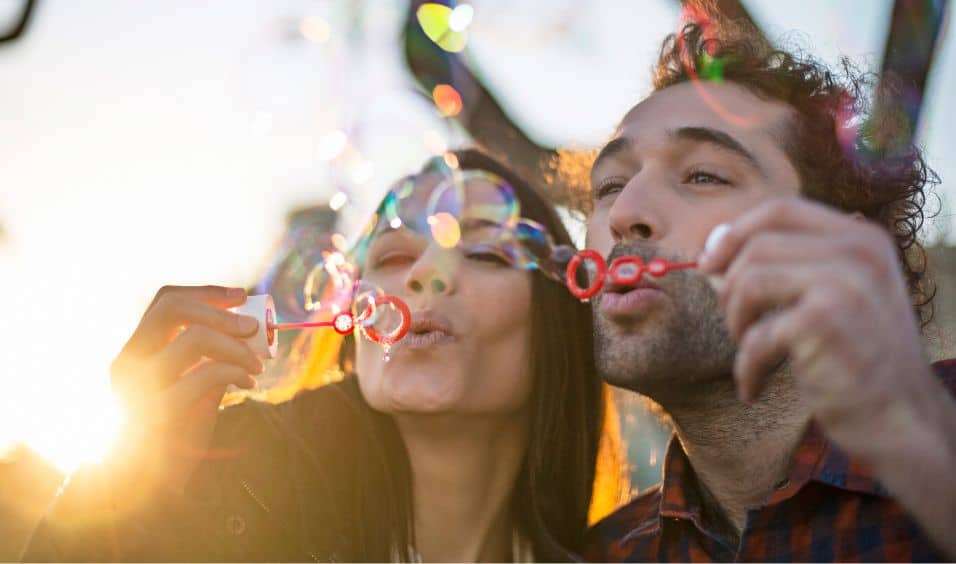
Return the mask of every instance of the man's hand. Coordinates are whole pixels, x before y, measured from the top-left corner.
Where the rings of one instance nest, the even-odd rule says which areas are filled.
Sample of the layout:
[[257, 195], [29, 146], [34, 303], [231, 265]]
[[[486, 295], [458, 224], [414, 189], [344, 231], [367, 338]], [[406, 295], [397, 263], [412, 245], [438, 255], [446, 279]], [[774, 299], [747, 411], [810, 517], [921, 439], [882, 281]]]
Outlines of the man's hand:
[[759, 395], [767, 377], [786, 361], [794, 381], [826, 433], [841, 449], [870, 463], [877, 477], [951, 557], [956, 557], [956, 480], [952, 479], [956, 461], [956, 402], [932, 373], [923, 352], [916, 315], [901, 270], [896, 246], [888, 233], [879, 226], [810, 201], [790, 198], [771, 201], [739, 217], [699, 260], [703, 273], [724, 278], [718, 292], [730, 331], [739, 344], [734, 370], [740, 398], [749, 402]]
[[699, 263], [703, 272], [724, 277], [718, 296], [732, 334], [740, 342], [734, 370], [741, 399], [750, 402], [761, 392], [767, 376], [786, 359], [799, 389], [814, 411], [815, 418], [842, 448], [857, 455], [870, 456], [883, 442], [915, 428], [928, 395], [943, 390], [934, 380], [924, 354], [912, 302], [900, 268], [896, 247], [888, 233], [877, 225], [801, 198], [781, 198], [767, 203], [741, 216]]

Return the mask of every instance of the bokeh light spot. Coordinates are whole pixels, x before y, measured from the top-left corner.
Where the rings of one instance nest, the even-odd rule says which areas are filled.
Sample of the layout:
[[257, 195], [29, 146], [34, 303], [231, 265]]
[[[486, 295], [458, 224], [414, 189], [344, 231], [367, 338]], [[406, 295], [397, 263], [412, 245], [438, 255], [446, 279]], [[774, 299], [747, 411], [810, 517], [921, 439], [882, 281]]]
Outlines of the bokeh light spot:
[[474, 13], [474, 8], [468, 4], [461, 4], [452, 10], [448, 20], [448, 25], [450, 30], [456, 32], [461, 32], [466, 30], [470, 25], [472, 21]]
[[344, 235], [340, 233], [336, 233], [331, 236], [331, 242], [335, 249], [343, 253], [347, 251], [347, 241]]
[[337, 191], [332, 197], [329, 202], [329, 206], [333, 211], [337, 211], [343, 207], [347, 203], [348, 199], [347, 195], [341, 191]]
[[434, 102], [437, 108], [442, 115], [446, 117], [452, 117], [458, 115], [461, 111], [463, 106], [462, 99], [460, 95], [455, 88], [447, 84], [439, 84], [434, 88], [432, 93]]
[[316, 16], [309, 16], [302, 19], [299, 26], [299, 30], [304, 38], [311, 42], [318, 43], [324, 43], [328, 42], [331, 36], [331, 29], [328, 23], [320, 17]]
[[700, 59], [700, 75], [702, 79], [718, 83], [723, 82], [724, 72], [724, 62], [721, 58], [713, 57], [704, 53]]
[[441, 155], [447, 151], [447, 143], [442, 135], [437, 131], [433, 129], [427, 129], [423, 135], [423, 141], [426, 148], [435, 155]]
[[440, 212], [434, 215], [429, 216], [427, 221], [430, 226], [432, 236], [439, 246], [446, 248], [454, 248], [459, 242], [461, 238], [461, 232], [459, 224], [455, 217], [449, 213], [445, 212]]
[[[419, 7], [416, 13], [419, 24], [427, 37], [445, 51], [452, 52], [459, 52], [463, 50], [467, 42], [467, 36], [465, 32], [452, 29], [451, 22], [454, 10], [447, 6], [435, 3], [426, 3]], [[462, 12], [455, 18], [456, 25], [461, 25], [468, 13]]]
[[319, 158], [324, 161], [330, 161], [336, 159], [343, 151], [347, 144], [348, 137], [342, 130], [334, 130], [324, 135], [320, 141], [318, 146], [317, 153]]
[[445, 153], [443, 157], [444, 162], [449, 168], [454, 169], [459, 168], [459, 161], [457, 157], [454, 153]]

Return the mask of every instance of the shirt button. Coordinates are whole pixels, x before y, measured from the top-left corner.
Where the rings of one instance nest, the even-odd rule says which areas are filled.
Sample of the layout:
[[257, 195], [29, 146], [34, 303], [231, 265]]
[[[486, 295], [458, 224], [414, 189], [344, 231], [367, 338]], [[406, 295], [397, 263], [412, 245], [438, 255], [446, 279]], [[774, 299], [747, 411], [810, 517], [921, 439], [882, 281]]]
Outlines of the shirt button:
[[240, 536], [246, 531], [246, 522], [240, 515], [229, 515], [226, 519], [225, 526], [227, 531], [234, 536]]
[[790, 485], [790, 480], [788, 479], [784, 479], [775, 484], [774, 488], [779, 491], [780, 490], [784, 489]]

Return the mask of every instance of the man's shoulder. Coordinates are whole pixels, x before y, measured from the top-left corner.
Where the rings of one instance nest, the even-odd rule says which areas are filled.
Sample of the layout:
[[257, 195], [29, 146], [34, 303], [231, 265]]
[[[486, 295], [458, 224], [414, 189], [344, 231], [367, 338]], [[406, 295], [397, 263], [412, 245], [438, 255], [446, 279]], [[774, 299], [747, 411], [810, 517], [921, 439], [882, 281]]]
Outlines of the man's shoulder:
[[[604, 555], [612, 544], [617, 545], [632, 533], [645, 529], [650, 529], [658, 524], [662, 489], [660, 483], [646, 489], [633, 499], [593, 525], [588, 533], [587, 550], [588, 560], [595, 560], [591, 556]], [[598, 561], [606, 558], [598, 556]]]

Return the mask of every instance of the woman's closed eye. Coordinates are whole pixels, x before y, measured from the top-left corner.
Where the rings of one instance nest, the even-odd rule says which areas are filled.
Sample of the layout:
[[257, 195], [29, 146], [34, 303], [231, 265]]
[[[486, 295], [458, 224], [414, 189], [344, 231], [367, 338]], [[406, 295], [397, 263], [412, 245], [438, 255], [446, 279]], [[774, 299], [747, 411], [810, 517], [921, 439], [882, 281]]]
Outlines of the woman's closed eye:
[[492, 265], [505, 266], [510, 266], [511, 264], [507, 257], [504, 256], [502, 252], [485, 249], [483, 250], [476, 250], [466, 251], [464, 254], [467, 259], [473, 261]]
[[384, 252], [371, 262], [374, 269], [384, 269], [400, 267], [414, 263], [416, 257], [409, 253], [405, 252]]

